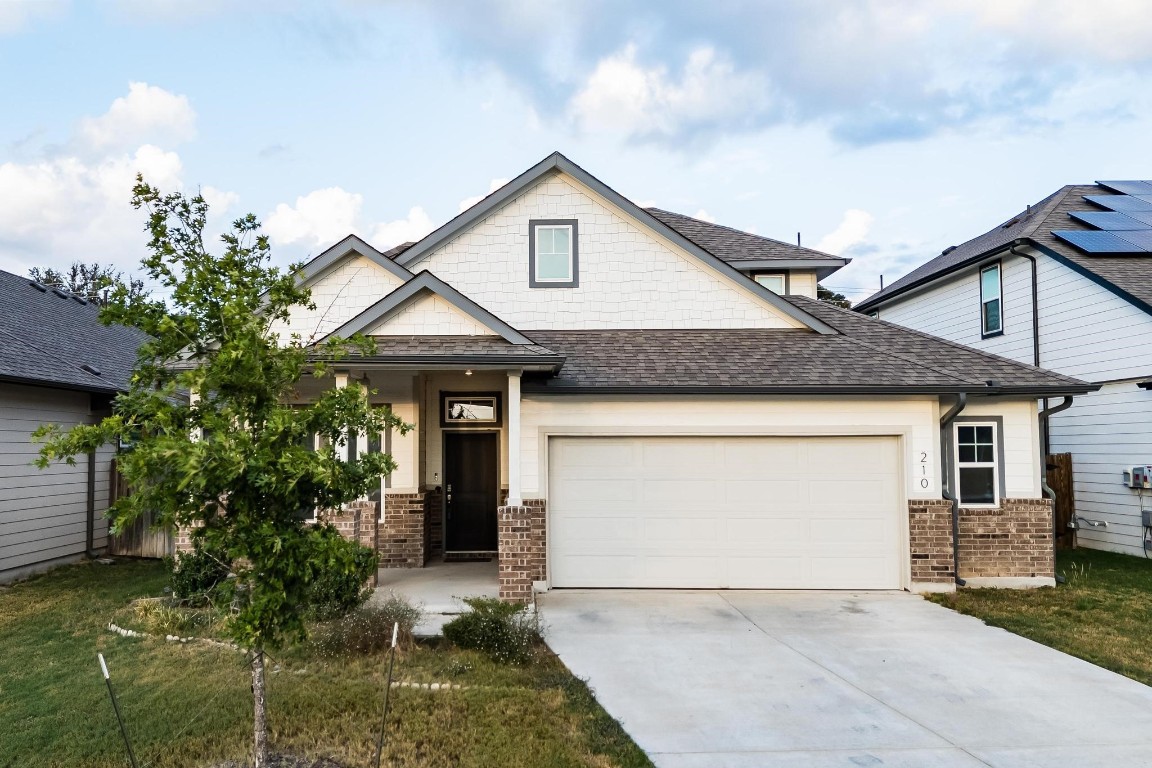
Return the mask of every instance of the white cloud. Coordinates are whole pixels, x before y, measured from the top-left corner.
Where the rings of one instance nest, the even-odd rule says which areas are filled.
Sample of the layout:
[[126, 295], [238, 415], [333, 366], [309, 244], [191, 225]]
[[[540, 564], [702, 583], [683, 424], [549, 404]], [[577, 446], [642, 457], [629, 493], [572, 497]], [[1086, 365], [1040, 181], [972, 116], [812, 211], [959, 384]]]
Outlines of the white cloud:
[[645, 67], [637, 61], [637, 46], [630, 43], [622, 50], [600, 60], [584, 85], [570, 101], [569, 110], [577, 125], [587, 131], [612, 131], [631, 138], [666, 138], [723, 123], [745, 120], [772, 108], [768, 83], [760, 74], [737, 71], [732, 62], [709, 47], [700, 47], [691, 52], [678, 76], [671, 74], [663, 64]]
[[694, 213], [692, 217], [696, 219], [710, 223], [715, 223], [716, 221], [715, 217], [708, 213], [705, 209], [701, 208]]
[[196, 116], [186, 96], [174, 94], [159, 87], [140, 82], [134, 82], [129, 85], [129, 95], [115, 99], [107, 112], [98, 117], [86, 117], [80, 120], [74, 137], [84, 149], [104, 151], [115, 148], [135, 147], [145, 140], [176, 143], [194, 138]]
[[58, 15], [65, 7], [63, 0], [0, 0], [0, 34], [7, 34], [17, 32], [24, 28], [33, 17], [53, 16]]
[[360, 194], [347, 192], [338, 186], [316, 190], [297, 198], [294, 207], [281, 202], [265, 220], [264, 228], [274, 243], [284, 245], [305, 241], [309, 246], [328, 246], [351, 233], [358, 233], [357, 221], [364, 201]]
[[491, 180], [487, 194], [472, 196], [461, 200], [458, 207], [458, 212], [462, 212], [466, 210], [482, 200], [487, 196], [508, 183], [510, 179], [504, 178], [496, 178]]
[[956, 12], [973, 14], [980, 26], [1064, 50], [1073, 50], [1111, 61], [1146, 61], [1152, 54], [1152, 17], [1147, 0], [1100, 0], [1087, 4], [1079, 0], [952, 0], [951, 6]]
[[385, 250], [405, 242], [416, 241], [422, 238], [434, 229], [433, 225], [429, 217], [422, 207], [417, 206], [411, 208], [406, 218], [378, 224], [373, 227], [370, 241], [375, 247]]
[[815, 246], [816, 250], [835, 255], [839, 255], [849, 248], [865, 241], [875, 218], [868, 212], [858, 209], [848, 209], [845, 213], [841, 222], [836, 229], [824, 236]]

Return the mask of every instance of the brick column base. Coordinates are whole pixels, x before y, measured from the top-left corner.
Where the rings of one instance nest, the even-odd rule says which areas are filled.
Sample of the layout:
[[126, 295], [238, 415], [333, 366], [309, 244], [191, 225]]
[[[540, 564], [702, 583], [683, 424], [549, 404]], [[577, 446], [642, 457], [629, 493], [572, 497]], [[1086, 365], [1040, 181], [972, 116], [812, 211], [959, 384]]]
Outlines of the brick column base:
[[1047, 499], [1004, 499], [998, 508], [990, 509], [961, 508], [960, 517], [960, 575], [965, 578], [983, 578], [988, 577], [1006, 579], [1052, 578], [1054, 573], [1052, 501]]
[[542, 500], [525, 500], [521, 506], [503, 506], [498, 509], [499, 585], [500, 599], [510, 602], [528, 603], [532, 598], [532, 582], [546, 579], [546, 528], [545, 524], [546, 502]]
[[389, 493], [385, 495], [383, 517], [378, 526], [377, 547], [380, 554], [380, 568], [419, 568], [425, 565], [427, 549], [425, 544], [426, 496], [424, 492], [410, 493]]
[[951, 502], [944, 499], [917, 499], [908, 501], [909, 515], [909, 538], [911, 565], [911, 580], [915, 589], [917, 585], [941, 584], [948, 585], [954, 583], [953, 568]]

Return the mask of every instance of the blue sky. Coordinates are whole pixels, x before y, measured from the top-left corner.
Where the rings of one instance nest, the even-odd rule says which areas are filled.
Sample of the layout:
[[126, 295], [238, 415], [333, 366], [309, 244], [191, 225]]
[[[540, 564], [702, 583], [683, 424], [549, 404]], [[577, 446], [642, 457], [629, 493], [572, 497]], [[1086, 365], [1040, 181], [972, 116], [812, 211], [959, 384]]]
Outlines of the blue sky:
[[131, 272], [143, 253], [142, 217], [127, 204], [136, 170], [164, 189], [203, 190], [222, 222], [251, 210], [266, 223], [279, 264], [304, 259], [353, 230], [382, 248], [419, 236], [456, 214], [462, 205], [558, 149], [633, 200], [762, 234], [850, 256], [855, 262], [825, 282], [859, 300], [945, 248], [981, 233], [1064, 184], [1112, 178], [1152, 178], [1152, 13], [1145, 0], [793, 0], [691, 2], [472, 0], [431, 4], [393, 0], [197, 2], [158, 0], [0, 0], [0, 269], [24, 273], [30, 266], [64, 266], [76, 259], [110, 261]]

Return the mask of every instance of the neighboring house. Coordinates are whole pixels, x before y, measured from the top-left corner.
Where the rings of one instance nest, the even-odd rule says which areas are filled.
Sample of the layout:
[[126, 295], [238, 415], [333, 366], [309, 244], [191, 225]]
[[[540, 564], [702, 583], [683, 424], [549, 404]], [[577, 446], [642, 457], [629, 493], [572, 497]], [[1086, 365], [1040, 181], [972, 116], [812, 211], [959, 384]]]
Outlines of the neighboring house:
[[1127, 486], [1125, 472], [1152, 462], [1152, 348], [1145, 341], [1152, 336], [1152, 182], [1132, 181], [1066, 186], [983, 235], [944, 252], [858, 305], [857, 309], [891, 322], [1099, 384], [1099, 391], [1076, 398], [1070, 408], [1047, 418], [1049, 451], [1072, 454], [1078, 541], [1085, 546], [1141, 555], [1152, 541], [1141, 510], [1152, 509], [1152, 491]]
[[[376, 354], [341, 361], [334, 386], [366, 386], [416, 428], [404, 435], [353, 435], [351, 451], [389, 450], [400, 465], [373, 497], [348, 506], [333, 519], [347, 534], [379, 549], [385, 567], [421, 567], [432, 557], [498, 557], [501, 596], [522, 600], [547, 587], [952, 589], [952, 505], [942, 497], [941, 468], [955, 472], [954, 440], [959, 439], [961, 484], [986, 492], [960, 519], [960, 575], [1006, 585], [1051, 584], [1053, 575], [1050, 503], [1041, 498], [1037, 397], [1084, 393], [1091, 385], [892, 326], [815, 300], [816, 280], [842, 266], [845, 260], [671, 213], [638, 207], [561, 155], [555, 153], [421, 240], [383, 253], [351, 236], [307, 264], [300, 278], [312, 287], [316, 310], [298, 310], [278, 332], [313, 339], [360, 332], [376, 338]], [[304, 402], [325, 382], [307, 379], [299, 387]]]
[[32, 464], [39, 451], [31, 436], [40, 425], [54, 422], [66, 428], [77, 424], [92, 423], [108, 412], [115, 393], [126, 388], [143, 335], [134, 329], [99, 324], [97, 307], [82, 298], [0, 270], [0, 584], [101, 550], [107, 545], [107, 520], [103, 517], [108, 505], [113, 447], [103, 449], [86, 458], [78, 457], [74, 466], [59, 462], [42, 471]]

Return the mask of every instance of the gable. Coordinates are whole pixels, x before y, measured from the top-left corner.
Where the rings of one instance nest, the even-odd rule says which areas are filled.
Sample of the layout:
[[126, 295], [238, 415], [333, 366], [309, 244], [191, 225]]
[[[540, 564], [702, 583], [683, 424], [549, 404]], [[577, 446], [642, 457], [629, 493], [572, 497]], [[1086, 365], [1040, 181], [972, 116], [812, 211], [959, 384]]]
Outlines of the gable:
[[[408, 263], [409, 268], [429, 270], [516, 328], [590, 329], [625, 328], [805, 328], [804, 323], [757, 295], [758, 288], [739, 275], [714, 268], [567, 173], [552, 170], [476, 222]], [[529, 221], [571, 219], [578, 221], [579, 281], [574, 288], [531, 288], [529, 282]]]
[[315, 310], [310, 310], [304, 307], [292, 307], [289, 323], [276, 323], [271, 330], [286, 339], [292, 334], [298, 334], [305, 343], [322, 338], [400, 286], [405, 281], [358, 252], [352, 252], [321, 273], [309, 278]]
[[407, 304], [398, 308], [377, 323], [369, 326], [364, 331], [365, 335], [383, 336], [421, 335], [462, 336], [478, 335], [483, 336], [492, 335], [493, 331], [466, 314], [438, 295], [425, 291], [409, 300]]

